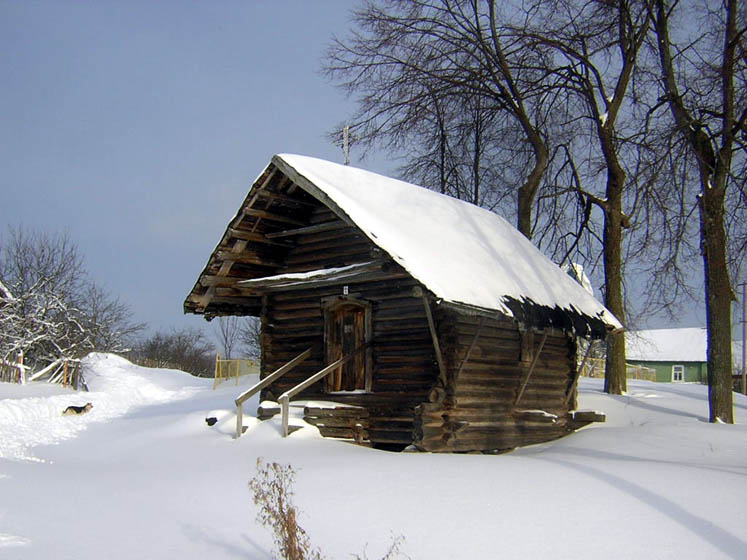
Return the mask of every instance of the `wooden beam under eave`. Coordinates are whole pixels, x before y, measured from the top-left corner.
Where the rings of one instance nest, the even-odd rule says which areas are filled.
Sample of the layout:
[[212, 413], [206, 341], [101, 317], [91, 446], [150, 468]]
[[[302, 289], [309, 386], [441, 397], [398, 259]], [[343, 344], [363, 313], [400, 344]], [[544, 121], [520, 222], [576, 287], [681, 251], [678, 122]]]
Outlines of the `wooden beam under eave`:
[[333, 222], [328, 222], [287, 230], [265, 234], [265, 237], [270, 240], [280, 238], [313, 233], [317, 233], [342, 229], [349, 227], [347, 224], [338, 220], [331, 221]]
[[251, 199], [250, 197], [243, 207], [247, 208], [251, 208], [264, 190], [269, 184], [278, 171], [277, 167], [273, 167], [273, 168], [267, 176], [262, 182], [259, 186], [254, 189], [254, 194], [251, 194]]
[[215, 286], [215, 298], [224, 297], [258, 297], [262, 295], [257, 290], [236, 286]]
[[283, 263], [275, 260], [257, 255], [236, 253], [224, 250], [220, 250], [215, 253], [217, 259], [234, 264], [248, 264], [266, 267], [272, 267], [277, 268], [281, 267]]
[[246, 279], [241, 277], [231, 276], [206, 275], [207, 274], [200, 277], [199, 282], [202, 286], [207, 287], [213, 286], [218, 287], [238, 287], [238, 283]]
[[292, 245], [286, 242], [274, 241], [270, 238], [269, 238], [264, 234], [236, 228], [229, 228], [228, 233], [229, 239], [235, 239], [254, 242], [286, 248], [292, 247]]
[[301, 200], [299, 198], [290, 196], [283, 194], [272, 192], [268, 190], [263, 190], [258, 193], [259, 197], [270, 199], [273, 201], [286, 203], [311, 208], [319, 207], [319, 203], [315, 201]]
[[246, 208], [241, 211], [244, 216], [251, 216], [267, 220], [299, 226], [303, 226], [307, 224], [302, 221], [294, 219], [288, 216], [278, 214], [264, 210], [259, 210], [251, 208]]
[[[211, 285], [199, 299], [199, 303], [197, 304], [196, 311], [200, 313], [204, 311], [212, 299], [215, 295], [215, 287]], [[241, 240], [237, 240], [234, 244], [230, 251], [226, 251], [231, 255], [237, 255], [244, 251], [247, 245], [247, 241]], [[216, 276], [227, 276], [229, 273], [234, 263], [232, 260], [224, 260], [221, 264]], [[214, 254], [211, 260], [216, 260]]]
[[196, 308], [196, 312], [203, 312], [215, 294], [215, 286], [209, 286], [205, 293], [198, 297]]
[[215, 305], [226, 304], [241, 306], [246, 307], [253, 307], [246, 302], [247, 298], [243, 296], [214, 296], [211, 301], [211, 304]]

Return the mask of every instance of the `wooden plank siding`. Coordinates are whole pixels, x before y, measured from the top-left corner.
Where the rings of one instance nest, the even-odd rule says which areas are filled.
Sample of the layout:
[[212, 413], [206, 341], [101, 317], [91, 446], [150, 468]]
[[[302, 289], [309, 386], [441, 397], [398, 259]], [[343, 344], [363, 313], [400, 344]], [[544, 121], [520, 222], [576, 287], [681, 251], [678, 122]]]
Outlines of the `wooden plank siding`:
[[[415, 445], [422, 450], [438, 451], [502, 450], [558, 438], [571, 429], [569, 406], [565, 398], [572, 384], [575, 367], [575, 341], [563, 332], [549, 333], [519, 402], [515, 403], [522, 381], [527, 372], [529, 360], [539, 348], [541, 337], [521, 334], [514, 322], [484, 319], [480, 329], [480, 318], [442, 311], [439, 315], [439, 335], [449, 373], [442, 401], [434, 398], [416, 408]], [[473, 341], [474, 345], [467, 363], [462, 363]], [[531, 354], [522, 357], [522, 352]]]
[[[273, 371], [307, 348], [313, 347], [311, 356], [294, 370], [262, 392], [260, 400], [272, 400], [326, 366], [324, 343], [324, 302], [343, 296], [344, 287], [348, 286], [348, 298], [370, 303], [372, 327], [371, 372], [371, 392], [345, 392], [325, 393], [325, 382], [319, 382], [296, 396], [295, 400], [322, 400], [363, 407], [363, 416], [354, 422], [347, 418], [347, 408], [327, 409], [323, 418], [309, 416], [324, 435], [364, 440], [376, 444], [408, 444], [412, 442], [414, 407], [426, 400], [438, 372], [422, 300], [413, 296], [413, 288], [420, 284], [392, 262], [389, 270], [373, 281], [353, 279], [317, 288], [299, 287], [266, 294], [262, 317], [262, 374]], [[325, 207], [313, 208], [308, 225], [340, 223], [330, 230], [295, 235], [295, 246], [287, 252], [282, 273], [295, 273], [368, 262], [383, 255], [358, 229], [344, 223]], [[366, 429], [356, 428], [358, 423]]]

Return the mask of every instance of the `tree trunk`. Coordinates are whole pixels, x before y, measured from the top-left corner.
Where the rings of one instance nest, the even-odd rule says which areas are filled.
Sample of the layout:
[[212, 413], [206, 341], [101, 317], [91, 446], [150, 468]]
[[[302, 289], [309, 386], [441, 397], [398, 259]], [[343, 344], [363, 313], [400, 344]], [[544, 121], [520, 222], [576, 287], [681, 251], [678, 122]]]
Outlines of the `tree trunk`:
[[709, 388], [710, 422], [734, 423], [733, 413], [731, 337], [731, 311], [732, 293], [726, 257], [726, 238], [724, 224], [724, 214], [723, 189], [719, 186], [714, 188], [705, 188], [700, 202], [701, 224], [701, 233], [705, 278], [707, 335], [707, 368]]
[[535, 164], [529, 176], [524, 184], [518, 189], [518, 205], [517, 228], [526, 238], [531, 239], [532, 231], [532, 207], [543, 176], [549, 162], [549, 153], [544, 143], [537, 133], [531, 130], [528, 121], [522, 123], [532, 145], [535, 158]]
[[724, 3], [725, 15], [724, 44], [719, 86], [711, 91], [712, 95], [721, 91], [722, 108], [720, 132], [715, 133], [695, 119], [693, 109], [686, 108], [679, 91], [671, 50], [669, 32], [669, 10], [664, 0], [656, 0], [656, 27], [663, 80], [669, 106], [676, 124], [687, 140], [697, 161], [701, 186], [699, 205], [706, 299], [707, 333], [707, 364], [709, 388], [710, 421], [733, 423], [733, 402], [731, 382], [731, 302], [733, 298], [726, 259], [726, 234], [724, 218], [727, 181], [731, 168], [734, 136], [744, 125], [736, 126], [734, 100], [734, 82], [736, 47], [739, 43], [736, 25], [738, 2], [733, 0]]
[[[624, 313], [622, 287], [622, 187], [624, 179], [624, 173], [620, 168], [617, 174], [608, 170], [607, 203], [605, 214], [603, 258], [605, 277], [605, 306], [624, 324]], [[627, 390], [626, 377], [625, 341], [623, 333], [608, 334], [604, 391], [610, 394], [621, 394]]]

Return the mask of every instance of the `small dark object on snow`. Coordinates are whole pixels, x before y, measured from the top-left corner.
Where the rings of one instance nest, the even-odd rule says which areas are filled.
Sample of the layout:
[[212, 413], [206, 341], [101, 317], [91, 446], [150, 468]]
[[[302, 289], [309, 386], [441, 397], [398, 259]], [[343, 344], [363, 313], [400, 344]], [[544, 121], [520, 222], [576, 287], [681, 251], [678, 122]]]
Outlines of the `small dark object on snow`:
[[84, 414], [88, 412], [93, 408], [93, 404], [89, 402], [83, 406], [76, 406], [72, 405], [67, 407], [63, 412], [62, 415], [77, 415]]
[[207, 417], [205, 420], [208, 426], [212, 426], [217, 422], [217, 418], [215, 417]]

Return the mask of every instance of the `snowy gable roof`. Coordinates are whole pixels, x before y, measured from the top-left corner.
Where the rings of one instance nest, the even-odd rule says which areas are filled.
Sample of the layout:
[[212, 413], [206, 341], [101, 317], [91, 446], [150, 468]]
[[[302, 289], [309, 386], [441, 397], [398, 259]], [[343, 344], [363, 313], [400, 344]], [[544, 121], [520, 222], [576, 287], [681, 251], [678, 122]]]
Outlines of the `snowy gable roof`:
[[603, 305], [545, 256], [515, 228], [496, 214], [468, 203], [398, 180], [360, 169], [305, 156], [283, 154], [273, 157], [273, 163], [297, 182], [314, 194], [339, 214], [343, 214], [409, 273], [445, 302], [498, 311], [508, 316], [515, 316], [518, 307], [536, 305], [601, 321], [607, 329], [621, 329], [621, 324]]
[[672, 328], [631, 331], [626, 333], [626, 359], [637, 361], [656, 361], [669, 362], [673, 361], [692, 362], [705, 362], [707, 350], [707, 333], [705, 328], [697, 327], [693, 328]]

